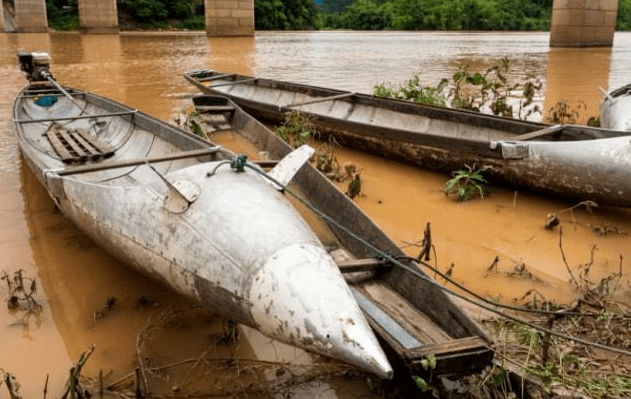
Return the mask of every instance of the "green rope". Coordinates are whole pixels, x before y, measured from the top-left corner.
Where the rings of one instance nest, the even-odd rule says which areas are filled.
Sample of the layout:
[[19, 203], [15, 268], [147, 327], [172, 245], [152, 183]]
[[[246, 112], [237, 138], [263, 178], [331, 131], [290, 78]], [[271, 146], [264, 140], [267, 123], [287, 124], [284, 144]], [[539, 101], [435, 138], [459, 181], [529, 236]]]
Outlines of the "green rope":
[[247, 163], [247, 155], [243, 154], [240, 154], [240, 155], [233, 157], [230, 164], [231, 168], [236, 170], [238, 172], [243, 172], [245, 167]]

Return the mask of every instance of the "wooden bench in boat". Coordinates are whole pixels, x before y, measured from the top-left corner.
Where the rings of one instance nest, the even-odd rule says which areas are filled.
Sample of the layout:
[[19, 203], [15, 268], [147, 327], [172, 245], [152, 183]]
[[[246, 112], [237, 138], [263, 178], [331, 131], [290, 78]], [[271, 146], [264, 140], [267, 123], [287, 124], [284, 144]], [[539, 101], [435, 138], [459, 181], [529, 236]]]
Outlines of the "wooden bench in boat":
[[[397, 356], [406, 366], [419, 374], [430, 371], [424, 369], [421, 362], [429, 355], [436, 356], [436, 366], [431, 372], [435, 375], [455, 375], [478, 371], [492, 361], [493, 353], [487, 342], [481, 337], [476, 336], [454, 337], [442, 328], [400, 294], [378, 279], [369, 279], [362, 282], [350, 284], [354, 297], [381, 341], [385, 342], [385, 346], [395, 351]], [[338, 265], [343, 273], [350, 273], [366, 271], [377, 273], [385, 267], [391, 267], [377, 259], [354, 259], [356, 260], [339, 261]]]
[[88, 161], [94, 161], [110, 157], [114, 154], [115, 150], [112, 146], [99, 140], [85, 129], [70, 129], [54, 123], [46, 132], [46, 136], [54, 149], [64, 163], [84, 163]]

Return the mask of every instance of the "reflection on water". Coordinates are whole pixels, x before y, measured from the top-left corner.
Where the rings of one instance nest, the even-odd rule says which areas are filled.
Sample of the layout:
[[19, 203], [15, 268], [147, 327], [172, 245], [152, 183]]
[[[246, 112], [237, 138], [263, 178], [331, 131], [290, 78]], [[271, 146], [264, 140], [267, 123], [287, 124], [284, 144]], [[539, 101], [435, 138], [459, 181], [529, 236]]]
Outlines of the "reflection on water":
[[[44, 311], [41, 324], [25, 338], [21, 327], [9, 326], [15, 319], [0, 305], [0, 368], [14, 372], [22, 382], [23, 397], [38, 397], [47, 373], [51, 375], [51, 391], [61, 389], [69, 367], [92, 342], [98, 346], [86, 368], [94, 376], [101, 367], [110, 380], [133, 368], [136, 357], [136, 337], [151, 317], [155, 318], [166, 308], [190, 307], [194, 305], [123, 266], [93, 244], [55, 209], [52, 202], [23, 165], [11, 128], [11, 102], [25, 82], [14, 61], [17, 50], [51, 52], [54, 72], [59, 82], [100, 94], [168, 120], [194, 91], [180, 75], [186, 70], [206, 68], [370, 93], [375, 83], [399, 83], [417, 74], [424, 84], [434, 84], [453, 73], [455, 64], [467, 63], [474, 69], [486, 69], [507, 55], [516, 79], [531, 71], [544, 82], [545, 109], [561, 99], [586, 102], [589, 116], [596, 114], [600, 86], [606, 89], [626, 85], [631, 55], [631, 34], [617, 32], [613, 49], [548, 49], [548, 33], [340, 32], [259, 33], [254, 38], [209, 38], [202, 34], [132, 34], [110, 35], [50, 34], [0, 34], [0, 201], [0, 270], [24, 269], [29, 276], [38, 276]], [[431, 223], [439, 268], [446, 270], [453, 262], [455, 278], [482, 293], [511, 302], [534, 286], [542, 296], [567, 302], [574, 294], [559, 249], [559, 232], [544, 230], [545, 214], [569, 208], [573, 204], [495, 188], [485, 200], [459, 204], [444, 196], [445, 177], [357, 152], [340, 149], [336, 151], [341, 162], [352, 161], [361, 169], [364, 194], [355, 201], [415, 256], [417, 248], [408, 244], [420, 239], [426, 222]], [[631, 232], [631, 219], [628, 210], [598, 209], [591, 215], [580, 209], [562, 213], [563, 245], [572, 267], [589, 261], [590, 245], [597, 245], [591, 277], [597, 279], [617, 271], [622, 257], [625, 267], [631, 254], [627, 233]], [[164, 362], [175, 358], [174, 350], [186, 350], [185, 356], [199, 356], [223, 327], [210, 315], [197, 315], [186, 329], [164, 330], [152, 345], [163, 345], [169, 352], [150, 352]], [[244, 357], [285, 353], [265, 339], [247, 332], [234, 350]], [[112, 294], [118, 299], [118, 308], [95, 323], [94, 314]], [[161, 304], [155, 307], [136, 307], [139, 296]], [[522, 263], [536, 279], [512, 273]], [[486, 270], [496, 255], [501, 259], [497, 271]], [[177, 338], [188, 345], [172, 345]], [[5, 287], [0, 285], [0, 296], [5, 295]], [[619, 289], [629, 289], [627, 282]], [[305, 356], [292, 352], [291, 357]]]
[[548, 67], [546, 73], [547, 88], [544, 109], [546, 113], [560, 101], [567, 101], [576, 111], [580, 106], [580, 114], [577, 122], [584, 124], [589, 117], [598, 117], [600, 102], [603, 95], [599, 88], [607, 90], [612, 50], [611, 48], [582, 49], [572, 48], [551, 48], [548, 55]]

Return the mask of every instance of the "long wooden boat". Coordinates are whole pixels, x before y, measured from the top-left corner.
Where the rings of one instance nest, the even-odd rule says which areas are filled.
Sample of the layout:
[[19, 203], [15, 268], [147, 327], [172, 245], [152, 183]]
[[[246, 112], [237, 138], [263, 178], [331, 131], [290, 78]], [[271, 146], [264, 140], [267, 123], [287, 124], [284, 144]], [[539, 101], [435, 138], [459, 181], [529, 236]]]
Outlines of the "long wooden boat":
[[621, 131], [631, 132], [631, 84], [629, 84], [604, 94], [606, 95], [601, 104], [601, 126], [604, 128]]
[[332, 256], [277, 185], [285, 185], [308, 158], [312, 150], [307, 147], [291, 153], [266, 174], [253, 163], [246, 169], [238, 157], [232, 166], [233, 153], [136, 110], [94, 94], [59, 85], [50, 74], [48, 56], [44, 53], [21, 53], [18, 58], [31, 83], [16, 97], [13, 109], [14, 131], [27, 164], [63, 213], [96, 242], [120, 259], [229, 319], [255, 328], [277, 340], [344, 361], [384, 378], [392, 377], [392, 368]]
[[[428, 355], [436, 356], [436, 367], [431, 371], [436, 375], [467, 373], [481, 370], [491, 362], [493, 355], [490, 347], [491, 341], [474, 321], [420, 269], [419, 265], [408, 257], [361, 209], [322, 174], [309, 164], [301, 168], [292, 180], [289, 188], [310, 211], [309, 220], [318, 219], [325, 226], [314, 226], [350, 284], [353, 293], [394, 365], [402, 367], [407, 373], [421, 375], [427, 372], [421, 364]], [[237, 141], [233, 136], [241, 137], [252, 149], [252, 156], [264, 154], [271, 159], [281, 159], [292, 153], [292, 149], [276, 135], [226, 97], [201, 95], [193, 98], [194, 105], [204, 121], [208, 134], [217, 140], [222, 136], [228, 141]], [[389, 264], [383, 259], [397, 259], [396, 265]]]
[[448, 174], [467, 165], [484, 169], [484, 175], [491, 184], [501, 184], [557, 197], [579, 200], [591, 200], [597, 203], [628, 207], [631, 203], [631, 157], [628, 133], [613, 130], [576, 126], [554, 126], [416, 103], [274, 80], [206, 70], [185, 73], [185, 78], [206, 94], [224, 95], [257, 118], [274, 123], [282, 123], [286, 112], [299, 111], [309, 119], [324, 140], [331, 136], [342, 145], [357, 148], [428, 169]]

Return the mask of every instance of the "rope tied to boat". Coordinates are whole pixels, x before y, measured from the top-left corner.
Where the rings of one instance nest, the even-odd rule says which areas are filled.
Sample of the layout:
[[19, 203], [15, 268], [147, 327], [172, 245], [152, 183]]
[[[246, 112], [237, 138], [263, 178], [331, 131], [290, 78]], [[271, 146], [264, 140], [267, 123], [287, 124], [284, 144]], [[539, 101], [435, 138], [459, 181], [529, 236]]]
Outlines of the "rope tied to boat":
[[230, 160], [224, 160], [220, 162], [215, 166], [213, 170], [206, 173], [206, 176], [209, 177], [213, 176], [220, 166], [229, 164], [231, 168], [237, 172], [244, 172], [246, 167], [247, 167], [255, 171], [260, 172], [256, 166], [254, 166], [247, 162], [247, 155], [241, 154], [231, 158]]
[[238, 172], [243, 172], [245, 167], [247, 163], [247, 155], [243, 154], [238, 155], [232, 158], [230, 163], [230, 167]]

